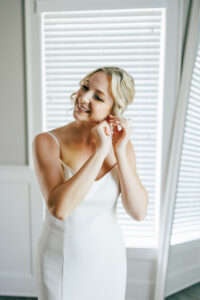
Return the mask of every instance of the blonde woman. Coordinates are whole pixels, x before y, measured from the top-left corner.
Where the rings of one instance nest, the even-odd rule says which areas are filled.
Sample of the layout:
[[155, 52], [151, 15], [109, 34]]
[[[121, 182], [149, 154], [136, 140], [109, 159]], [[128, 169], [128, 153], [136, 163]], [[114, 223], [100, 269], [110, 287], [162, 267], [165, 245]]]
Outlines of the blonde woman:
[[41, 234], [38, 241], [36, 263], [36, 275], [39, 300], [125, 300], [127, 271], [126, 256], [126, 250], [122, 234], [116, 216], [117, 200], [121, 192], [124, 207], [128, 214], [137, 221], [144, 219], [147, 210], [148, 200], [148, 195], [137, 174], [134, 150], [130, 141], [130, 128], [122, 114], [133, 100], [135, 91], [133, 78], [124, 70], [117, 67], [109, 66], [97, 69], [90, 73], [81, 80], [79, 90], [71, 95], [74, 105], [73, 114], [75, 121], [61, 127], [37, 135], [33, 140], [33, 154], [36, 173], [46, 203], [46, 215]]

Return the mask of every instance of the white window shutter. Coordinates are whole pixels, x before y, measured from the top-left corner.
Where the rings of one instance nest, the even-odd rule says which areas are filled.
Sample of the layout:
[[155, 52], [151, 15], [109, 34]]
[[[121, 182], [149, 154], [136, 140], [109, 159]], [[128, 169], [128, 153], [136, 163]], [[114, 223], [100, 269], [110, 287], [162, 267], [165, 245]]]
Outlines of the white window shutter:
[[130, 125], [133, 129], [131, 140], [135, 150], [138, 174], [149, 195], [149, 202], [148, 213], [144, 221], [138, 222], [133, 219], [127, 214], [122, 205], [120, 195], [117, 209], [119, 222], [125, 239], [126, 247], [153, 247], [157, 245], [156, 211], [155, 205], [157, 192], [157, 163], [156, 158], [158, 147], [158, 114], [162, 99], [159, 99], [159, 89], [162, 84], [160, 73], [161, 53], [164, 41], [165, 9], [161, 8], [151, 9], [110, 10], [98, 11], [79, 11], [42, 13], [42, 40], [44, 91], [44, 130], [50, 130], [63, 125], [74, 120], [72, 116], [72, 105], [69, 98], [70, 94], [79, 88], [78, 83], [87, 73], [101, 66], [111, 65], [121, 67], [133, 76], [135, 83], [136, 95], [133, 103], [123, 115], [131, 119]]
[[198, 47], [194, 64], [188, 100], [184, 131], [181, 155], [180, 162], [180, 166], [176, 194], [174, 215], [172, 229], [171, 244], [177, 244], [193, 240], [200, 238], [200, 38], [199, 40]]

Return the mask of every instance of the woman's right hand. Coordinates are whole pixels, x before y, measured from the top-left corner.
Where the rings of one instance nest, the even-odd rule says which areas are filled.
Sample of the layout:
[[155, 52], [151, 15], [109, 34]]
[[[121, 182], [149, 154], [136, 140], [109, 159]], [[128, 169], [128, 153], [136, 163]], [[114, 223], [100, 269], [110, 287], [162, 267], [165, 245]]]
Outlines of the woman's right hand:
[[104, 152], [105, 156], [108, 154], [111, 148], [112, 144], [112, 131], [110, 126], [107, 121], [103, 120], [92, 128], [91, 132], [94, 138], [95, 138], [96, 148], [103, 152]]

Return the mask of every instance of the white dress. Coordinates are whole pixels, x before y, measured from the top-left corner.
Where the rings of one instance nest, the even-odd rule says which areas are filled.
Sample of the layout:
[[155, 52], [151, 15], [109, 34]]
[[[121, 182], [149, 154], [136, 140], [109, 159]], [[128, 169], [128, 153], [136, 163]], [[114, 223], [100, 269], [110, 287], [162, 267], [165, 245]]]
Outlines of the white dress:
[[[126, 283], [127, 273], [126, 249], [119, 223], [117, 222], [116, 211], [117, 200], [121, 191], [116, 165], [112, 170], [97, 181], [94, 181], [86, 196], [83, 200], [72, 212], [66, 220], [61, 220], [53, 216], [45, 205], [46, 213], [41, 233], [37, 243], [36, 260], [36, 280], [38, 296], [39, 300], [125, 300]], [[76, 173], [60, 159], [64, 175], [67, 180]], [[54, 137], [59, 146], [58, 140], [52, 133], [48, 132]]]

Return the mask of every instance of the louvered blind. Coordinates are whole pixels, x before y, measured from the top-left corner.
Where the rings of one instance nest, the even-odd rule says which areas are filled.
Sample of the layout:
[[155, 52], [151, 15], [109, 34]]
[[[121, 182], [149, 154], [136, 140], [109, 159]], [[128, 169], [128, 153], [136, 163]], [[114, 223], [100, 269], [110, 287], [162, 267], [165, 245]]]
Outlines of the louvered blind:
[[147, 217], [143, 221], [138, 222], [130, 217], [123, 208], [120, 195], [117, 209], [119, 222], [124, 236], [126, 247], [153, 247], [157, 246], [156, 209], [155, 205], [158, 192], [156, 188], [158, 177], [157, 163], [158, 139], [158, 115], [162, 99], [158, 98], [160, 86], [162, 85], [160, 73], [161, 53], [164, 41], [163, 28], [165, 20], [165, 9], [141, 9], [90, 11], [79, 11], [42, 13], [42, 42], [44, 87], [44, 130], [50, 130], [73, 121], [71, 102], [69, 98], [70, 94], [79, 88], [78, 82], [89, 72], [101, 66], [111, 65], [121, 67], [131, 74], [135, 81], [136, 95], [133, 103], [123, 115], [131, 119], [130, 125], [133, 129], [131, 140], [135, 150], [137, 162], [137, 169], [142, 183], [148, 191], [149, 197], [149, 204]]
[[200, 38], [197, 51], [192, 75], [189, 95], [185, 123], [184, 133], [181, 153], [180, 166], [177, 185], [174, 215], [172, 227], [171, 245], [198, 239], [200, 238]]

